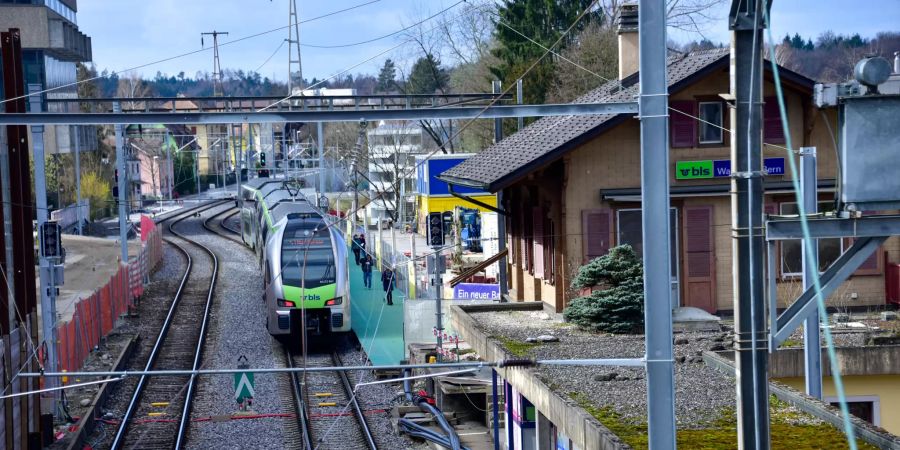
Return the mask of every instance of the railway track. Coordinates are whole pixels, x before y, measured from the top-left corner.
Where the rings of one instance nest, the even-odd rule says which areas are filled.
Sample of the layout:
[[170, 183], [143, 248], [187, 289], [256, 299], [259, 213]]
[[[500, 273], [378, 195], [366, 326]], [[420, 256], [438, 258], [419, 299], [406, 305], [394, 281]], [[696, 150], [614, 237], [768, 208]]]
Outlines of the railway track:
[[[243, 246], [244, 244], [240, 237], [240, 232], [229, 227], [226, 223], [227, 220], [239, 212], [239, 210], [226, 209], [203, 220], [203, 227], [209, 232], [237, 243]], [[216, 219], [220, 218], [217, 222]]]
[[[298, 417], [303, 434], [304, 448], [308, 450], [340, 448], [345, 449], [363, 449], [376, 450], [377, 446], [361, 409], [353, 394], [353, 388], [345, 371], [292, 373], [294, 397], [298, 410]], [[342, 365], [338, 353], [309, 353], [305, 359], [305, 367], [332, 367]], [[290, 368], [304, 366], [304, 356], [291, 354], [286, 348], [285, 357]]]
[[[187, 262], [185, 272], [146, 364], [145, 370], [162, 369], [198, 369], [202, 359], [202, 352], [218, 270], [217, 256], [208, 248], [179, 232], [176, 228], [177, 224], [202, 212], [219, 206], [225, 202], [214, 202], [170, 215], [158, 222], [168, 222], [168, 231], [171, 237], [166, 237], [165, 241], [184, 255]], [[168, 449], [181, 447], [185, 439], [196, 382], [196, 376], [168, 377], [141, 376], [111, 445], [111, 449], [130, 448]]]

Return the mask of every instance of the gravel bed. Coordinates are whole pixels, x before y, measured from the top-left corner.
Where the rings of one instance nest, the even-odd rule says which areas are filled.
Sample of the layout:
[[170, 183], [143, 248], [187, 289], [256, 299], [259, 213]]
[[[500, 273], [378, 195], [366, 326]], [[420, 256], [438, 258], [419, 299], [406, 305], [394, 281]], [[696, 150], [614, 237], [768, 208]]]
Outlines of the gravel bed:
[[[554, 335], [559, 341], [524, 347], [531, 357], [541, 359], [609, 358], [639, 358], [644, 354], [644, 335], [601, 335], [584, 332], [561, 322], [555, 317], [538, 311], [472, 313], [472, 315], [488, 335], [522, 343], [528, 338], [543, 335]], [[735, 409], [735, 388], [734, 379], [706, 366], [699, 355], [705, 350], [722, 350], [731, 343], [731, 334], [727, 332], [691, 332], [675, 334], [675, 354], [676, 418], [680, 428], [702, 427], [722, 417], [723, 412]], [[646, 421], [646, 383], [644, 372], [641, 368], [615, 367], [542, 366], [535, 371], [550, 388], [563, 396], [569, 396], [573, 393], [597, 407], [610, 407], [623, 418], [641, 422]]]
[[[233, 241], [210, 233], [201, 227], [202, 220], [232, 208], [230, 204], [204, 212], [201, 219], [194, 222], [192, 229], [185, 225], [184, 230], [193, 232], [195, 240], [212, 248], [219, 258], [219, 272], [209, 331], [203, 358], [203, 368], [235, 368], [241, 355], [246, 356], [251, 367], [270, 368], [284, 366], [282, 346], [270, 336], [265, 327], [265, 306], [261, 300], [262, 280], [255, 257], [248, 249]], [[188, 433], [188, 448], [282, 448], [295, 441], [296, 422], [294, 418], [266, 417], [245, 420], [197, 421], [197, 419], [218, 416], [231, 416], [239, 410], [233, 396], [233, 375], [219, 375], [200, 378], [192, 415], [194, 419]], [[263, 416], [270, 414], [291, 414], [295, 412], [285, 400], [284, 383], [279, 383], [279, 378], [288, 378], [283, 375], [256, 375], [254, 385], [256, 397], [251, 408], [253, 413]]]
[[[135, 309], [136, 317], [126, 317], [119, 320], [115, 333], [136, 335], [140, 338], [136, 344], [135, 351], [126, 365], [126, 370], [144, 370], [149, 355], [185, 270], [186, 260], [181, 252], [167, 243], [163, 243], [163, 259], [157, 271], [152, 274], [150, 283], [146, 286], [141, 300]], [[138, 381], [138, 377], [129, 377], [124, 380], [113, 384], [109, 399], [99, 413], [108, 419], [116, 420], [124, 414]], [[108, 448], [117, 429], [116, 425], [101, 425], [88, 438], [88, 442], [95, 448]]]
[[[390, 411], [393, 406], [403, 403], [402, 394], [402, 386], [387, 384], [361, 386], [357, 391], [357, 400], [366, 414], [367, 422], [379, 448], [384, 449], [426, 449], [430, 448], [427, 443], [413, 440], [407, 434], [400, 435], [396, 434], [390, 420]], [[348, 346], [339, 353], [343, 363], [348, 366], [355, 365], [363, 365], [368, 363], [365, 353], [357, 346]], [[349, 373], [351, 383], [355, 385], [360, 382], [373, 381], [373, 375], [371, 371], [355, 371]]]

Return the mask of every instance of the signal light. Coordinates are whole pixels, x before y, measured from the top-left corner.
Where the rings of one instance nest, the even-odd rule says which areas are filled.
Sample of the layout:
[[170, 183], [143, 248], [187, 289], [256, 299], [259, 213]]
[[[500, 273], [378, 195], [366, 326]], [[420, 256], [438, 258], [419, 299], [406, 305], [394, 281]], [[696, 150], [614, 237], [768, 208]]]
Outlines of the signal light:
[[441, 212], [434, 212], [429, 214], [428, 221], [428, 230], [429, 236], [428, 240], [431, 246], [444, 246], [444, 228], [442, 216]]

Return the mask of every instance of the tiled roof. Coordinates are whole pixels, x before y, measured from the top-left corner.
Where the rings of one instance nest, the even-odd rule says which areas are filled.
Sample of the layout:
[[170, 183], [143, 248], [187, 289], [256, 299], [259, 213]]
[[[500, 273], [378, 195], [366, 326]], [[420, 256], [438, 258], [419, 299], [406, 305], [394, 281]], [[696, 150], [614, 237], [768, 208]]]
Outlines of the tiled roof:
[[[554, 116], [542, 118], [441, 174], [439, 178], [452, 183], [482, 187], [491, 192], [496, 192], [533, 165], [542, 165], [556, 159], [604, 125], [611, 125], [618, 122], [611, 119], [630, 117], [626, 115], [605, 114], [607, 115]], [[668, 58], [667, 65], [670, 91], [686, 79], [728, 59], [729, 49], [715, 49], [690, 53]], [[622, 81], [621, 88], [617, 79], [608, 82], [577, 99], [573, 103], [626, 102], [636, 100], [639, 87], [638, 78], [636, 73]]]

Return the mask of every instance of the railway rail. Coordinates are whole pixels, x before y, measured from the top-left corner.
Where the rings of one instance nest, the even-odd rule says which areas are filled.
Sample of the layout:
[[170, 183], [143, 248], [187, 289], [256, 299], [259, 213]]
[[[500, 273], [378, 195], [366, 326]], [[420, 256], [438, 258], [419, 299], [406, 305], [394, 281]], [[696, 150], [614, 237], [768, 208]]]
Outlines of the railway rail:
[[[356, 400], [353, 387], [345, 372], [313, 372], [292, 374], [295, 403], [298, 409], [298, 418], [304, 437], [304, 449], [311, 450], [336, 448], [377, 450], [376, 444], [363, 412]], [[305, 359], [305, 367], [334, 367], [342, 365], [339, 355], [334, 352], [329, 353], [308, 353]], [[285, 355], [289, 368], [304, 365], [304, 359], [302, 355], [293, 354], [286, 348]]]
[[[218, 258], [209, 248], [191, 239], [177, 230], [176, 225], [204, 211], [219, 206], [225, 202], [214, 202], [169, 215], [157, 222], [168, 222], [167, 230], [172, 237], [165, 237], [165, 241], [184, 255], [187, 262], [185, 272], [148, 359], [145, 370], [186, 368], [198, 369], [202, 360], [202, 353], [218, 271]], [[141, 376], [111, 444], [111, 449], [130, 448], [180, 448], [184, 441], [189, 419], [197, 377], [155, 377]]]

